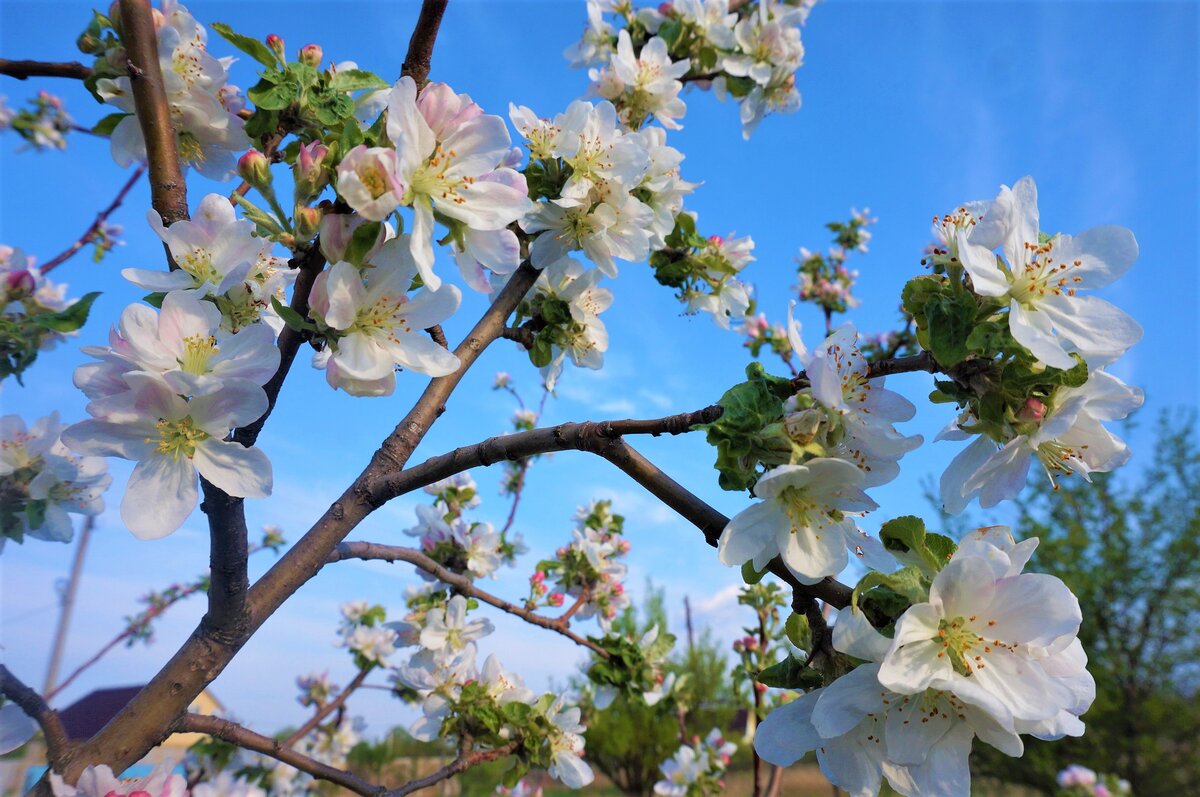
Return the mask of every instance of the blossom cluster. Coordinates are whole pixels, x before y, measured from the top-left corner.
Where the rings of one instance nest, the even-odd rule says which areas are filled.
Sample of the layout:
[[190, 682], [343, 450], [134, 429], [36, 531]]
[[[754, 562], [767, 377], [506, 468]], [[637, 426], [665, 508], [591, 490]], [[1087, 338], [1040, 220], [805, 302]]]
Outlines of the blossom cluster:
[[844, 313], [861, 303], [852, 293], [859, 271], [847, 268], [845, 264], [851, 251], [866, 252], [871, 234], [867, 227], [878, 220], [869, 216], [869, 210], [858, 211], [852, 208], [850, 221], [846, 222], [833, 222], [827, 225], [835, 235], [835, 243], [826, 254], [811, 251], [802, 247], [796, 260], [799, 282], [796, 290], [800, 301], [813, 303], [820, 307], [828, 317], [835, 313]]
[[0, 416], [0, 552], [9, 538], [19, 543], [27, 536], [49, 541], [69, 542], [75, 534], [70, 514], [96, 516], [104, 510], [103, 493], [112, 481], [103, 458], [75, 454], [61, 439], [63, 429], [56, 411], [28, 426], [19, 415]]
[[710, 797], [724, 792], [725, 786], [722, 777], [737, 746], [724, 738], [719, 728], [713, 728], [705, 738], [693, 737], [691, 743], [682, 745], [674, 755], [659, 766], [664, 778], [653, 785], [654, 794], [664, 797]]
[[68, 335], [76, 331], [86, 322], [92, 302], [98, 294], [89, 294], [79, 300], [66, 299], [67, 284], [50, 281], [36, 265], [36, 259], [18, 248], [0, 244], [0, 380], [14, 375], [19, 381], [22, 374], [36, 359], [40, 352], [52, 349]]
[[755, 747], [763, 759], [785, 767], [814, 749], [823, 772], [836, 785], [855, 795], [876, 795], [884, 777], [896, 791], [907, 796], [970, 793], [969, 753], [975, 737], [1013, 757], [1023, 753], [1022, 733], [1049, 740], [1083, 733], [1079, 717], [1090, 705], [1096, 693], [1077, 634], [1081, 618], [1078, 601], [1058, 578], [1021, 572], [1037, 540], [1015, 544], [1005, 527], [990, 527], [968, 536], [932, 580], [926, 601], [912, 604], [896, 621], [894, 638], [888, 639], [870, 625], [862, 608], [850, 606], [837, 613], [832, 646], [839, 652], [864, 662], [825, 687], [814, 689], [771, 713], [757, 731]]
[[[341, 606], [342, 619], [339, 628], [339, 645], [349, 650], [352, 654], [358, 667], [364, 669], [387, 665], [389, 657], [396, 651], [397, 632], [384, 623], [386, 612], [382, 606], [372, 605], [366, 601], [352, 601]], [[324, 689], [319, 681], [310, 685], [310, 689], [315, 688], [319, 694]]]
[[724, 0], [676, 0], [635, 10], [630, 0], [588, 0], [588, 22], [581, 39], [563, 53], [574, 67], [588, 67], [594, 93], [614, 101], [627, 125], [636, 128], [651, 116], [667, 127], [676, 129], [687, 108], [678, 95], [686, 83], [712, 89], [721, 100], [731, 96], [739, 101], [744, 138], [748, 138], [767, 113], [796, 111], [801, 101], [795, 86], [795, 72], [803, 63], [804, 52], [799, 26], [805, 23], [813, 1], [763, 0], [737, 4]]
[[[425, 491], [435, 496], [434, 505], [417, 506], [418, 524], [404, 532], [408, 535], [419, 538], [421, 550], [432, 559], [455, 573], [467, 575], [471, 578], [494, 577], [495, 571], [504, 564], [513, 565], [516, 557], [527, 550], [519, 534], [510, 535], [495, 530], [490, 522], [474, 522], [464, 519], [462, 511], [479, 505], [476, 484], [467, 474], [459, 474], [426, 487]], [[434, 577], [421, 571], [424, 578], [436, 581]]]
[[[207, 51], [207, 31], [177, 0], [162, 0], [161, 9], [152, 10], [164, 87], [181, 161], [209, 179], [222, 180], [230, 177], [236, 154], [252, 146], [239, 113], [245, 104], [238, 88], [228, 83], [228, 70], [233, 58], [217, 58]], [[146, 159], [146, 147], [136, 115], [126, 53], [121, 41], [122, 27], [118, 6], [114, 4], [107, 17], [98, 13], [78, 42], [85, 53], [96, 55], [88, 85], [97, 97], [121, 110], [101, 122], [96, 131], [110, 135], [113, 159], [123, 167]]]
[[1056, 775], [1056, 782], [1063, 797], [1131, 797], [1132, 789], [1128, 781], [1112, 775], [1099, 775], [1094, 771], [1079, 764], [1071, 764]]
[[[1143, 404], [1143, 393], [1104, 369], [1142, 338], [1142, 328], [1126, 313], [1102, 299], [1081, 292], [1108, 286], [1128, 270], [1138, 255], [1137, 241], [1126, 227], [1095, 227], [1076, 236], [1040, 232], [1036, 184], [1027, 176], [989, 201], [971, 202], [935, 220], [934, 233], [941, 245], [927, 260], [935, 273], [912, 282], [906, 290], [906, 310], [940, 304], [936, 313], [916, 312], [919, 339], [947, 367], [975, 352], [1015, 351], [1018, 355], [989, 380], [1000, 387], [980, 394], [965, 391], [955, 382], [938, 383], [941, 400], [958, 402], [963, 411], [938, 438], [954, 440], [977, 438], [956, 457], [941, 479], [941, 495], [946, 511], [957, 514], [976, 498], [983, 509], [1018, 495], [1035, 460], [1050, 477], [1110, 471], [1128, 461], [1129, 449], [1103, 424], [1125, 418]], [[944, 340], [943, 329], [958, 312], [959, 301], [945, 298], [964, 282], [979, 299], [970, 307], [971, 320], [983, 319], [964, 341]]]
[[685, 212], [676, 216], [675, 227], [665, 240], [665, 246], [652, 253], [648, 261], [659, 284], [677, 289], [677, 298], [685, 305], [687, 313], [708, 312], [718, 326], [728, 330], [732, 322], [742, 321], [750, 310], [752, 287], [738, 278], [739, 273], [756, 258], [752, 255], [754, 244], [752, 237], [725, 237], [714, 235], [706, 238], [696, 233], [696, 214]]
[[0, 96], [0, 131], [11, 129], [27, 142], [30, 147], [37, 150], [54, 149], [66, 149], [67, 143], [64, 134], [74, 128], [74, 121], [65, 109], [62, 98], [43, 90], [29, 100], [29, 107], [15, 112], [7, 107], [4, 96]]
[[578, 509], [575, 517], [576, 523], [571, 542], [557, 550], [555, 558], [541, 561], [531, 581], [533, 595], [531, 603], [546, 592], [544, 579], [553, 578], [555, 586], [554, 595], [565, 595], [579, 603], [574, 615], [580, 619], [595, 618], [606, 632], [620, 611], [630, 604], [623, 582], [628, 570], [622, 559], [631, 549], [630, 543], [622, 536], [624, 517], [611, 512], [611, 501], [599, 500]]
[[608, 347], [608, 333], [599, 315], [612, 304], [612, 292], [599, 286], [600, 272], [594, 269], [587, 270], [574, 258], [564, 257], [542, 271], [526, 299], [518, 306], [516, 320], [519, 325], [523, 321], [540, 328], [535, 332], [529, 349], [531, 362], [540, 368], [545, 388], [552, 391], [561, 375], [567, 356], [577, 366], [597, 370], [602, 367], [604, 353]]

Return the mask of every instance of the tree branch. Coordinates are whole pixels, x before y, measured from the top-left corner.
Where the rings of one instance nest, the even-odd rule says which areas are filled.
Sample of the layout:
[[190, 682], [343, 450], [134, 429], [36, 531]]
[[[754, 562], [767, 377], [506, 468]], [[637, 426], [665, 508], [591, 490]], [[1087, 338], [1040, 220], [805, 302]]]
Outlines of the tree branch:
[[499, 748], [485, 751], [461, 752], [456, 760], [439, 770], [423, 778], [414, 780], [396, 789], [388, 790], [382, 793], [381, 797], [404, 797], [415, 792], [429, 787], [480, 764], [498, 759], [515, 752], [520, 747], [520, 742], [513, 741]]
[[153, 206], [161, 214], [165, 227], [189, 217], [186, 189], [180, 166], [175, 129], [165, 91], [157, 49], [156, 34], [149, 0], [120, 0], [123, 43], [126, 49], [129, 72], [137, 119], [145, 141], [150, 178]]
[[410, 40], [408, 50], [403, 63], [401, 75], [412, 77], [419, 91], [427, 79], [431, 66], [432, 53], [441, 22], [448, 0], [423, 0], [418, 19]]
[[310, 719], [288, 737], [282, 744], [286, 747], [293, 747], [314, 729], [330, 714], [342, 706], [354, 691], [360, 687], [374, 665], [361, 669], [347, 686], [339, 693], [337, 697], [320, 707]]
[[437, 578], [465, 596], [475, 598], [500, 610], [518, 617], [533, 625], [556, 632], [605, 658], [609, 654], [601, 647], [569, 630], [569, 615], [556, 618], [548, 618], [475, 587], [471, 579], [448, 569], [417, 549], [359, 541], [341, 542], [329, 559], [330, 563], [349, 559], [378, 560], [391, 562], [402, 561], [412, 564]]
[[260, 753], [292, 766], [319, 779], [328, 781], [362, 795], [379, 795], [385, 791], [383, 787], [372, 784], [351, 773], [320, 762], [287, 747], [284, 742], [264, 736], [228, 720], [218, 717], [188, 713], [179, 718], [172, 726], [173, 732], [189, 732], [205, 734], [216, 737], [245, 749]]
[[83, 80], [91, 75], [92, 69], [79, 62], [47, 62], [32, 60], [20, 60], [0, 59], [0, 73], [19, 80], [25, 80], [31, 77], [53, 77]]
[[49, 707], [41, 695], [25, 684], [0, 663], [0, 694], [13, 702], [41, 727], [46, 741], [49, 764], [55, 769], [68, 753], [71, 746], [58, 713]]
[[65, 250], [40, 267], [40, 271], [43, 275], [69, 259], [85, 246], [92, 241], [110, 215], [118, 209], [128, 194], [140, 179], [147, 169], [147, 165], [143, 163], [137, 167], [120, 190], [110, 205], [97, 214], [96, 218], [83, 234]]

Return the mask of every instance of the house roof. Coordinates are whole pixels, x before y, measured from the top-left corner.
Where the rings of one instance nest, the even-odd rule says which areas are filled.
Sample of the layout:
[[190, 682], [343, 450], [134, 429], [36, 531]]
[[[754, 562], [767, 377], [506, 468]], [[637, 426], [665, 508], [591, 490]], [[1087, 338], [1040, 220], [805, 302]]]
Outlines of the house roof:
[[60, 717], [68, 738], [72, 740], [85, 740], [90, 738], [131, 701], [144, 685], [129, 686], [95, 690], [71, 704], [60, 712]]
[[[85, 740], [90, 738], [106, 724], [132, 700], [134, 696], [144, 688], [144, 684], [94, 690], [59, 712], [68, 740]], [[220, 712], [224, 706], [206, 689], [193, 703], [192, 710], [207, 714], [215, 711]], [[200, 698], [207, 698], [212, 704], [205, 704]]]

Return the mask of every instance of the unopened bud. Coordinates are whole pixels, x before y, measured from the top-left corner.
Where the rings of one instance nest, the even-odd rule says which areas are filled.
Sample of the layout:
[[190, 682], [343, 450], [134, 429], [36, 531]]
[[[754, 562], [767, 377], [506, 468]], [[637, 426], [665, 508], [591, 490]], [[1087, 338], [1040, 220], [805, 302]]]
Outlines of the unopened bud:
[[295, 197], [297, 202], [303, 202], [319, 194], [329, 182], [329, 174], [324, 165], [329, 149], [319, 141], [314, 141], [300, 147], [294, 168], [295, 186]]
[[664, 16], [670, 16], [674, 11], [673, 4], [670, 2], [661, 2], [658, 7], [658, 12]]
[[756, 681], [755, 686], [756, 691], [760, 693], [765, 693], [768, 689], [767, 685], [757, 682]]
[[297, 239], [310, 240], [316, 235], [319, 230], [322, 217], [322, 213], [319, 209], [302, 205], [297, 205], [294, 210], [294, 222]]
[[[322, 220], [320, 232], [320, 248], [329, 263], [336, 263], [344, 261], [355, 230], [363, 224], [368, 223], [366, 219], [356, 214], [347, 214], [327, 213]], [[373, 246], [363, 257], [363, 262], [369, 262], [385, 241], [387, 234], [386, 225], [380, 225], [378, 234]]]
[[76, 42], [77, 47], [82, 53], [95, 55], [103, 52], [104, 48], [103, 43], [95, 36], [85, 31], [78, 38]]
[[1028, 423], [1037, 423], [1044, 419], [1046, 412], [1046, 405], [1040, 400], [1033, 398], [1028, 398], [1021, 410], [1017, 413], [1017, 417], [1020, 421]]
[[564, 602], [564, 594], [557, 592], [555, 592], [550, 594], [547, 598], [548, 603], [552, 606], [557, 607], [561, 607]]
[[281, 61], [285, 61], [285, 44], [282, 38], [275, 34], [269, 34], [265, 40], [267, 45], [276, 55]]
[[256, 150], [251, 149], [238, 159], [237, 172], [241, 178], [255, 188], [261, 188], [271, 184], [270, 161], [266, 156]]
[[32, 271], [24, 269], [11, 272], [5, 276], [5, 287], [10, 299], [15, 295], [33, 293], [36, 289], [36, 279]]
[[315, 68], [319, 67], [323, 60], [323, 51], [320, 45], [314, 44], [309, 44], [300, 49], [299, 55], [299, 61], [304, 64]]

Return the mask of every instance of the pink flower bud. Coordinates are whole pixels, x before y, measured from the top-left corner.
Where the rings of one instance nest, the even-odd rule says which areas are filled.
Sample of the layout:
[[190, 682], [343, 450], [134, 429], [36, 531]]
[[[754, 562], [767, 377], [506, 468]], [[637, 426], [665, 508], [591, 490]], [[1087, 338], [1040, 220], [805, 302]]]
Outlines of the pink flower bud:
[[556, 607], [561, 607], [564, 602], [564, 595], [558, 592], [554, 592], [549, 595], [547, 599], [550, 605]]
[[1046, 412], [1046, 405], [1040, 400], [1033, 398], [1028, 398], [1016, 417], [1023, 422], [1032, 423], [1037, 423], [1044, 419]]
[[755, 689], [760, 693], [764, 693], [767, 691], [768, 687], [764, 684], [756, 682], [755, 685]]
[[540, 584], [544, 581], [545, 577], [544, 571], [536, 571], [530, 579], [531, 582]]
[[329, 174], [324, 165], [329, 150], [318, 139], [300, 147], [296, 163], [294, 167], [295, 185], [295, 195], [298, 202], [306, 201], [320, 193], [329, 182]]
[[622, 583], [617, 582], [612, 585], [612, 592], [616, 595], [623, 595], [625, 590]]
[[275, 34], [269, 34], [265, 40], [268, 47], [279, 57], [281, 61], [284, 60], [285, 44], [282, 38]]
[[671, 15], [673, 12], [673, 4], [670, 2], [661, 2], [658, 7], [658, 12], [665, 16]]
[[269, 158], [256, 150], [252, 149], [239, 158], [237, 166], [238, 173], [241, 178], [255, 188], [259, 188], [270, 185], [271, 181]]
[[5, 276], [5, 287], [10, 299], [17, 294], [24, 294], [33, 293], [36, 289], [36, 278], [32, 271], [26, 270], [20, 270], [11, 272]]
[[315, 68], [319, 67], [323, 60], [323, 51], [320, 45], [314, 44], [308, 44], [301, 49], [299, 55], [299, 61], [304, 64]]
[[316, 235], [319, 229], [322, 217], [321, 211], [316, 208], [297, 205], [294, 211], [294, 218], [296, 234], [299, 239], [310, 240]]
[[710, 243], [714, 244], [715, 246], [720, 247], [723, 245], [724, 241], [723, 237], [719, 235], [713, 235], [708, 238]]

